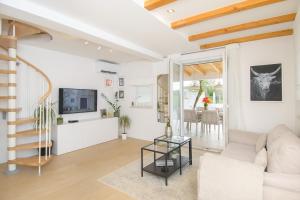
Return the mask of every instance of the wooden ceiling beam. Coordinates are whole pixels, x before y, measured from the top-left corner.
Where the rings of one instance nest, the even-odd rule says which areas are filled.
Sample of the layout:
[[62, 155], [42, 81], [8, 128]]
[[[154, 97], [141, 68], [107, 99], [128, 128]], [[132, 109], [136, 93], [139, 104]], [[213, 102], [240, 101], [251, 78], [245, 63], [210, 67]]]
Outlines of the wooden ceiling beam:
[[290, 14], [284, 15], [270, 18], [241, 24], [224, 28], [211, 31], [203, 33], [195, 34], [188, 37], [189, 42], [190, 41], [193, 41], [207, 38], [221, 35], [247, 30], [261, 27], [266, 26], [272, 25], [289, 22], [294, 21], [296, 16], [296, 13], [292, 13]]
[[150, 11], [162, 6], [166, 5], [175, 1], [177, 0], [145, 0], [144, 3], [144, 8], [145, 8]]
[[286, 30], [277, 31], [273, 32], [269, 32], [261, 34], [253, 35], [239, 38], [231, 39], [223, 41], [211, 43], [205, 44], [200, 46], [202, 50], [203, 49], [206, 49], [218, 47], [227, 45], [235, 43], [241, 43], [253, 41], [265, 39], [277, 37], [292, 35], [293, 33], [293, 29], [288, 29]]
[[184, 73], [189, 76], [190, 76], [193, 74], [190, 72], [186, 69], [184, 69]]
[[237, 3], [224, 7], [213, 10], [203, 13], [202, 13], [189, 17], [176, 21], [172, 22], [171, 25], [172, 28], [175, 29], [186, 26], [205, 21], [216, 18], [235, 13], [242, 11], [251, 9], [275, 3], [285, 1], [283, 0], [244, 0], [244, 1]]
[[206, 75], [206, 73], [203, 69], [199, 69], [201, 68], [195, 66], [191, 66], [193, 70], [197, 72], [203, 74], [201, 75]]
[[216, 66], [214, 63], [209, 63], [209, 64], [213, 69], [215, 71], [219, 74], [221, 74], [221, 72]]

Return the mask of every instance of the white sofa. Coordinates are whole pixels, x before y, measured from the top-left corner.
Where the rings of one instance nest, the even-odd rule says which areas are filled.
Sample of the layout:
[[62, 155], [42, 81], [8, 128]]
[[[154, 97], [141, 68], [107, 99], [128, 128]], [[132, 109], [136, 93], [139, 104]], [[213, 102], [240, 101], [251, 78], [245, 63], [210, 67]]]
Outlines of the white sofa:
[[[205, 155], [201, 159], [198, 174], [198, 200], [226, 200], [239, 199], [232, 196], [239, 196], [241, 192], [237, 191], [222, 191], [225, 187], [230, 189], [230, 185], [238, 184], [245, 184], [247, 178], [251, 180], [247, 175], [252, 170], [251, 165], [255, 168], [257, 177], [261, 176], [261, 183], [258, 177], [256, 181], [258, 187], [253, 187], [249, 182], [249, 190], [253, 193], [257, 192], [263, 194], [247, 198], [248, 199], [279, 200], [300, 200], [300, 139], [288, 128], [284, 125], [279, 125], [266, 134], [261, 134], [237, 130], [231, 130], [229, 133], [229, 143], [224, 151], [218, 156], [211, 156], [209, 160], [204, 158], [209, 156]], [[204, 187], [203, 184], [206, 184], [217, 187], [212, 189], [208, 187]], [[247, 193], [247, 189], [241, 187], [236, 189]], [[210, 161], [212, 163], [210, 168], [205, 163]], [[227, 166], [227, 174], [222, 173], [222, 170], [226, 170]], [[240, 168], [246, 171], [239, 173]], [[217, 177], [216, 172], [221, 172]], [[232, 192], [232, 195], [226, 194]]]

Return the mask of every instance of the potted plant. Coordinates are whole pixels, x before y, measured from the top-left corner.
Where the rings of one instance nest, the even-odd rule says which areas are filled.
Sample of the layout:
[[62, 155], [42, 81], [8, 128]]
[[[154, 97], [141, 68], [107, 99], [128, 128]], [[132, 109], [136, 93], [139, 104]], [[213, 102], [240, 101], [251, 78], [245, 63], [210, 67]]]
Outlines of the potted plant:
[[60, 125], [64, 123], [64, 120], [61, 114], [58, 118], [57, 116], [57, 125]]
[[[34, 117], [38, 119], [37, 120], [34, 126], [38, 128], [41, 124], [41, 127], [45, 127], [46, 125], [46, 120], [45, 120], [47, 117], [47, 107], [45, 106], [38, 106], [34, 111]], [[48, 118], [50, 122], [51, 125], [53, 125], [55, 121], [56, 117], [56, 113], [54, 109], [55, 105], [56, 104], [52, 102], [51, 105], [51, 107], [48, 107]], [[42, 119], [43, 117], [43, 120], [39, 120]]]
[[105, 101], [113, 108], [114, 112], [114, 117], [119, 117], [120, 115], [120, 110], [121, 106], [119, 105], [118, 104], [118, 100], [115, 95], [115, 99], [114, 102], [110, 101], [107, 96], [103, 93], [101, 93], [102, 99], [103, 97]]
[[210, 104], [211, 102], [211, 101], [209, 97], [205, 97], [205, 99], [204, 97], [202, 101], [204, 104], [204, 109], [207, 110], [209, 102]]
[[122, 136], [122, 140], [126, 140], [127, 136], [126, 132], [126, 128], [130, 128], [131, 122], [130, 118], [126, 115], [124, 115], [119, 118], [119, 123], [122, 129], [123, 129], [123, 133], [121, 134]]
[[[56, 117], [56, 113], [54, 108], [56, 103], [52, 102], [50, 107], [43, 106], [39, 106], [38, 104], [37, 108], [34, 111], [34, 117], [37, 118], [36, 123], [35, 121], [34, 127], [38, 129], [40, 126], [43, 130], [44, 129], [49, 127], [46, 127], [46, 119], [48, 118], [49, 121], [48, 124], [50, 126], [55, 124]], [[44, 147], [42, 148], [41, 149], [41, 156], [45, 156], [46, 154], [46, 148]], [[52, 140], [51, 139], [52, 145], [51, 147], [48, 147], [48, 153], [49, 151], [51, 155], [52, 153], [52, 149], [54, 141]], [[48, 113], [48, 117], [47, 115]]]

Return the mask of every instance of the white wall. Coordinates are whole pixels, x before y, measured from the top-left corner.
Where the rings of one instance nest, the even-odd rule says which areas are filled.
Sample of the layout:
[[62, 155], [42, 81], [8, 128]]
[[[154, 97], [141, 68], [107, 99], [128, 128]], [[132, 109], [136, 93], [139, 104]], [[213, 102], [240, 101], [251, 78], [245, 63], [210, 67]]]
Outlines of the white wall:
[[[242, 82], [240, 84], [242, 93], [241, 104], [244, 115], [245, 130], [261, 132], [267, 132], [275, 126], [283, 123], [295, 130], [295, 90], [296, 76], [294, 40], [293, 36], [287, 37], [275, 38], [246, 43], [240, 45], [240, 74]], [[158, 74], [168, 73], [168, 66], [166, 61], [160, 63], [140, 62], [129, 63], [125, 65], [122, 65], [120, 75], [124, 76], [126, 85], [123, 89], [125, 90], [125, 99], [121, 101], [123, 114], [128, 114], [132, 120], [132, 127], [128, 130], [129, 136], [142, 139], [150, 140], [164, 133], [164, 125], [157, 122], [155, 105], [150, 109], [145, 109], [131, 108], [131, 98], [134, 95], [130, 83], [143, 83], [148, 84], [150, 81], [153, 85], [154, 102], [156, 102], [156, 78]], [[250, 101], [250, 66], [257, 65], [272, 64], [275, 63], [282, 63], [283, 69], [283, 102], [254, 102]]]
[[[293, 36], [269, 39], [240, 44], [240, 47], [241, 80], [242, 98], [242, 105], [244, 116], [246, 129], [252, 131], [266, 132], [276, 125], [283, 123], [289, 126], [290, 128], [295, 129], [295, 62], [295, 53], [294, 40]], [[256, 65], [273, 64], [277, 63], [282, 63], [283, 77], [283, 102], [250, 102], [250, 66]]]
[[[112, 98], [114, 93], [117, 89], [117, 81], [118, 77], [115, 75], [107, 75], [100, 73], [96, 73], [96, 60], [86, 58], [49, 50], [23, 45], [19, 43], [18, 46], [18, 55], [19, 55], [38, 67], [47, 74], [53, 84], [52, 101], [54, 102], [58, 102], [58, 89], [62, 87], [70, 88], [93, 89], [98, 89], [98, 112], [63, 115], [65, 121], [77, 119], [86, 119], [100, 117], [99, 108], [110, 108], [101, 97], [99, 93], [103, 92], [110, 98]], [[7, 158], [7, 140], [6, 121], [1, 119], [0, 120], [0, 163], [6, 162]], [[106, 78], [115, 80], [114, 87], [105, 87], [104, 82]], [[30, 155], [34, 153], [34, 151], [21, 151], [16, 154], [21, 157]], [[19, 138], [17, 143], [32, 142], [34, 138]], [[32, 128], [32, 126], [25, 126], [23, 127], [18, 127], [19, 130]], [[35, 91], [41, 86], [38, 86], [30, 93], [34, 95]], [[22, 64], [19, 68], [19, 71], [23, 66]], [[21, 111], [25, 112], [26, 108]], [[21, 94], [19, 90], [17, 94]], [[20, 95], [18, 99], [22, 98]], [[57, 110], [58, 108], [58, 103], [57, 104]]]
[[[125, 77], [125, 86], [122, 88], [125, 92], [125, 98], [121, 101], [122, 109], [121, 107], [122, 114], [126, 114], [131, 118], [132, 122], [131, 128], [127, 131], [129, 137], [132, 137], [147, 140], [152, 140], [156, 137], [160, 136], [164, 134], [164, 130], [165, 124], [159, 123], [157, 121], [157, 111], [156, 107], [157, 97], [157, 76], [160, 74], [168, 74], [168, 69], [167, 60], [162, 62], [155, 63], [147, 62], [134, 62], [126, 64], [121, 66], [120, 72], [120, 76]], [[135, 92], [133, 85], [143, 85], [146, 84], [152, 84], [153, 90], [153, 108], [131, 108], [131, 102]]]
[[296, 50], [296, 54], [297, 68], [296, 66], [297, 72], [297, 77], [296, 84], [297, 82], [296, 89], [296, 95], [297, 93], [296, 102], [296, 130], [299, 135], [300, 135], [300, 4], [298, 8], [298, 13], [294, 24], [295, 38]]
[[[100, 73], [96, 73], [96, 60], [91, 59], [58, 52], [25, 45], [18, 45], [18, 54], [37, 66], [48, 75], [53, 85], [52, 101], [57, 102], [57, 108], [58, 106], [58, 89], [61, 88], [98, 89], [98, 111], [99, 111], [99, 108], [108, 107], [100, 95], [103, 91], [109, 98], [113, 98], [113, 94], [117, 89], [117, 75], [112, 75]], [[89, 113], [71, 114], [63, 115], [65, 121], [69, 120], [78, 119], [83, 119], [99, 117], [100, 116], [99, 112], [95, 112]], [[105, 87], [105, 79], [114, 79], [114, 87]]]

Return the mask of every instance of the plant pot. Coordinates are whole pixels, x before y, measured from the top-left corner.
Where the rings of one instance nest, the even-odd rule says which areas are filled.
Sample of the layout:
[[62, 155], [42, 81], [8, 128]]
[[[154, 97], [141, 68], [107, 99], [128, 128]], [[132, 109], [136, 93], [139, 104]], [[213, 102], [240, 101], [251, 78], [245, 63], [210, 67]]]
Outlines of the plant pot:
[[[52, 152], [54, 141], [52, 140], [51, 139], [52, 145], [51, 147], [47, 147], [48, 149], [48, 153], [52, 154]], [[41, 149], [41, 156], [46, 156], [46, 147], [42, 148]]]
[[64, 123], [64, 119], [62, 117], [58, 117], [57, 120], [57, 125], [60, 125]]
[[126, 140], [127, 138], [127, 134], [126, 133], [122, 133], [121, 136], [122, 136], [122, 140]]

